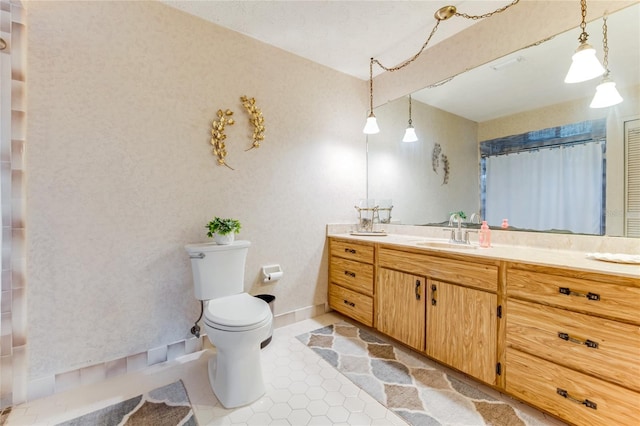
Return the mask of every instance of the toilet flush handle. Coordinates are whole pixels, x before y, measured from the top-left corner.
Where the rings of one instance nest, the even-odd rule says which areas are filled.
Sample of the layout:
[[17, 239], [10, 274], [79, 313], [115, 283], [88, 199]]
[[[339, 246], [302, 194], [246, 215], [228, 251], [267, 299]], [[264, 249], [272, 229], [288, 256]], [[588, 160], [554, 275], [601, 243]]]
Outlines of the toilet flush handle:
[[192, 259], [201, 259], [205, 258], [206, 255], [205, 254], [201, 252], [202, 253], [192, 254], [189, 257]]

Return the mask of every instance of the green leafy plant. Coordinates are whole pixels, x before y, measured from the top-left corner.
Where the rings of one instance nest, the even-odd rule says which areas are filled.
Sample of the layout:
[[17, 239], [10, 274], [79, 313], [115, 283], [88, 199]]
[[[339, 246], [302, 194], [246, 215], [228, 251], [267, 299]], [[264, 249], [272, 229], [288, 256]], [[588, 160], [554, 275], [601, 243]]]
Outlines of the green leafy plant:
[[457, 212], [449, 212], [450, 216], [455, 216], [456, 218], [458, 217], [463, 220], [464, 220], [468, 217], [466, 215], [463, 211], [459, 211]]
[[241, 228], [241, 223], [237, 220], [228, 218], [224, 219], [216, 217], [208, 223], [204, 228], [208, 229], [207, 236], [212, 238], [214, 234], [225, 235], [232, 233], [232, 232], [236, 234], [240, 232]]

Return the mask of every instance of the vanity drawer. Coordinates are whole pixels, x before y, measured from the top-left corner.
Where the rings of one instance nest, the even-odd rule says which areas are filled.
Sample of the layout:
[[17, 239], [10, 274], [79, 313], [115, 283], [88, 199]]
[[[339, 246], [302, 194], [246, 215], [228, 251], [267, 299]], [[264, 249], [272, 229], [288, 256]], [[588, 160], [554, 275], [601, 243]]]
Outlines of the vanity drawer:
[[329, 303], [330, 307], [363, 324], [369, 326], [373, 326], [373, 299], [369, 297], [334, 284], [330, 284], [329, 289]]
[[334, 256], [331, 258], [330, 281], [353, 290], [369, 295], [373, 295], [373, 284], [374, 266], [372, 265], [340, 258]]
[[511, 394], [576, 425], [636, 425], [640, 414], [640, 393], [618, 386], [535, 357], [511, 348], [507, 348], [506, 359], [506, 390]]
[[506, 329], [507, 345], [574, 369], [606, 379], [640, 392], [640, 333], [637, 326], [537, 304], [509, 299], [507, 306], [507, 325]]
[[640, 325], [640, 286], [627, 285], [621, 285], [568, 276], [555, 275], [546, 273], [509, 268], [507, 272], [507, 296], [526, 299], [537, 302], [616, 319]]
[[427, 276], [440, 281], [450, 282], [491, 291], [497, 291], [498, 275], [498, 266], [472, 262], [468, 262], [416, 253], [402, 251], [380, 247], [378, 260], [379, 266], [402, 271], [418, 275]]
[[331, 256], [336, 256], [347, 259], [368, 263], [372, 264], [374, 260], [374, 247], [372, 246], [350, 242], [343, 240], [336, 240], [332, 239], [330, 242], [330, 252]]

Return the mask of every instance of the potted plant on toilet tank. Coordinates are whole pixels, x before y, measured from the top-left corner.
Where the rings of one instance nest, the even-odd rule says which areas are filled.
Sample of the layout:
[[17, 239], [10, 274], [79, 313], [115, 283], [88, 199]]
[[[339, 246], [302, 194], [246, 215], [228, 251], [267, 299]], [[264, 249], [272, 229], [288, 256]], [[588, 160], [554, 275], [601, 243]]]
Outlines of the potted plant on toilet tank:
[[241, 224], [237, 219], [215, 217], [204, 227], [208, 229], [207, 236], [209, 237], [213, 237], [216, 243], [222, 245], [227, 245], [233, 243], [236, 234], [240, 232]]

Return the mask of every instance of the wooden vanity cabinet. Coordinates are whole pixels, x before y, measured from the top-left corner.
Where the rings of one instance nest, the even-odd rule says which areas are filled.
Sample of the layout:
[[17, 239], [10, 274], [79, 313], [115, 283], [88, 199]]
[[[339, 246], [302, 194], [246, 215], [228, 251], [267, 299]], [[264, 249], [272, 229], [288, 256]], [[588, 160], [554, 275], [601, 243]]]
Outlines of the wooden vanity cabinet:
[[498, 323], [497, 313], [498, 263], [491, 261], [485, 263], [462, 260], [453, 256], [440, 256], [429, 253], [398, 250], [380, 245], [378, 249], [378, 277], [376, 287], [376, 329], [425, 353], [429, 356], [489, 384], [497, 385], [498, 341], [497, 337]]
[[425, 292], [426, 278], [381, 267], [378, 271], [376, 287], [376, 328], [380, 331], [411, 347], [423, 352], [425, 348]]
[[329, 264], [329, 306], [333, 309], [368, 326], [373, 326], [374, 264], [374, 245], [331, 238], [329, 242], [330, 259]]
[[567, 421], [579, 425], [636, 425], [640, 416], [640, 283], [638, 279], [591, 273], [585, 273], [569, 269], [513, 263], [507, 268], [506, 337], [506, 388], [507, 392]]
[[457, 254], [330, 238], [330, 270], [329, 303], [332, 308], [368, 326], [374, 326], [380, 331], [436, 360], [500, 389], [569, 423], [577, 425], [637, 425], [640, 418], [640, 280], [636, 278], [576, 270], [569, 267], [554, 267], [468, 256]]
[[434, 280], [430, 280], [429, 286], [430, 296], [429, 305], [427, 309], [427, 343], [426, 353], [431, 357], [456, 368], [487, 383], [496, 385], [497, 341], [497, 298], [496, 294], [459, 285]]

